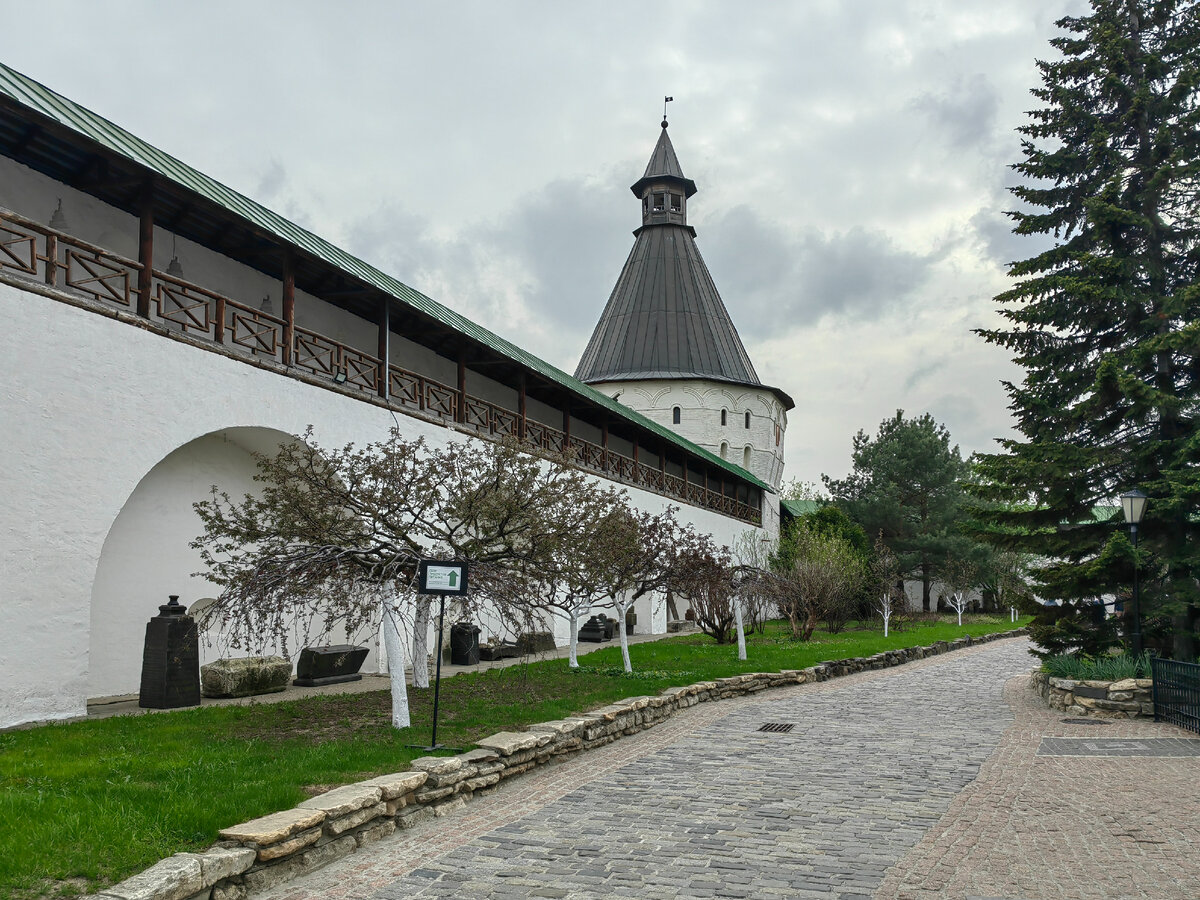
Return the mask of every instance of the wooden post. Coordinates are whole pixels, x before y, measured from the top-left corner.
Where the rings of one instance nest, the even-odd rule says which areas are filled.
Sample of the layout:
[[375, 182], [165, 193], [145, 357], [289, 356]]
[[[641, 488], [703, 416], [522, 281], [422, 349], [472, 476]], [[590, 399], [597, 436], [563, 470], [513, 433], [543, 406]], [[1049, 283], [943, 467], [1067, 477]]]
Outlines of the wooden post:
[[603, 449], [603, 456], [602, 467], [604, 471], [608, 471], [609, 455], [608, 451], [609, 441], [609, 428], [606, 414], [602, 419], [601, 427], [602, 435], [602, 440], [601, 445]]
[[526, 404], [527, 400], [526, 389], [526, 375], [522, 372], [519, 379], [518, 394], [518, 412], [519, 416], [518, 427], [518, 438], [523, 442], [526, 438], [527, 410]]
[[154, 209], [154, 190], [153, 181], [149, 179], [143, 183], [140, 201], [139, 242], [139, 263], [141, 267], [138, 277], [138, 287], [137, 314], [145, 318], [149, 318], [153, 267]]
[[46, 237], [46, 252], [45, 283], [52, 286], [56, 285], [58, 264], [58, 251], [57, 236], [52, 234]]
[[466, 421], [466, 374], [465, 351], [460, 349], [458, 359], [457, 382], [458, 405], [456, 421], [463, 425]]
[[292, 366], [295, 341], [295, 284], [294, 259], [290, 249], [285, 249], [283, 261], [282, 288], [282, 314], [284, 322], [282, 341], [282, 360], [285, 366]]
[[639, 445], [636, 436], [633, 439], [633, 459], [635, 464], [637, 464], [639, 459]]
[[390, 387], [390, 299], [385, 295], [381, 300], [378, 330], [378, 346], [379, 368], [377, 383], [377, 391], [379, 396], [386, 401], [389, 397]]
[[563, 448], [564, 452], [567, 450], [570, 442], [570, 408], [569, 403], [565, 403], [563, 411]]

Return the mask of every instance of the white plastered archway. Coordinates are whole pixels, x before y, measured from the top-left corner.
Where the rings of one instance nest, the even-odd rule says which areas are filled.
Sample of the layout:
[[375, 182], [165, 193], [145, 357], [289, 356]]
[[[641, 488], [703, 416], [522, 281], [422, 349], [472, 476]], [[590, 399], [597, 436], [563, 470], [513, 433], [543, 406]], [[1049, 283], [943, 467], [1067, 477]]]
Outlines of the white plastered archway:
[[[234, 427], [200, 436], [173, 450], [149, 470], [127, 499], [105, 537], [91, 592], [88, 694], [90, 698], [136, 694], [140, 682], [141, 652], [146, 622], [173, 593], [186, 608], [202, 598], [216, 595], [216, 585], [192, 574], [203, 568], [198, 552], [188, 545], [201, 532], [201, 524], [192, 504], [209, 496], [213, 484], [234, 498], [256, 490], [253, 452], [270, 453], [292, 435], [267, 427]], [[202, 664], [224, 655], [245, 655], [249, 650], [231, 651], [203, 638], [200, 649]], [[278, 652], [279, 647], [267, 647], [264, 652]]]

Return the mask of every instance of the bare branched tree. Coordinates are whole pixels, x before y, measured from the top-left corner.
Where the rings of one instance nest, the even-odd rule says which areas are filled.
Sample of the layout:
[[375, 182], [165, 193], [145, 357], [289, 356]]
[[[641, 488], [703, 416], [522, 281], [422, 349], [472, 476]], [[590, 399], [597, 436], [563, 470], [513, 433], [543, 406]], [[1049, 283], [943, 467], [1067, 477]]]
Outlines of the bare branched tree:
[[610, 572], [613, 580], [610, 594], [619, 626], [619, 638], [625, 672], [632, 672], [625, 622], [628, 611], [638, 599], [653, 593], [664, 593], [675, 588], [681, 568], [680, 560], [701, 547], [701, 539], [693, 526], [680, 524], [676, 516], [677, 508], [672, 506], [659, 515], [627, 508], [624, 517], [624, 526], [632, 539], [631, 543], [621, 543], [622, 552], [612, 556]]
[[697, 625], [702, 632], [712, 637], [720, 644], [729, 643], [733, 638], [736, 612], [733, 600], [735, 567], [731, 554], [726, 547], [716, 547], [708, 536], [701, 536], [696, 545], [680, 556], [678, 562], [679, 570], [675, 585], [675, 592], [687, 599], [695, 615]]
[[[405, 604], [420, 558], [454, 558], [472, 562], [473, 597], [487, 599], [503, 618], [526, 621], [532, 614], [526, 598], [511, 586], [520, 567], [533, 565], [563, 537], [561, 510], [574, 504], [590, 482], [582, 473], [559, 463], [526, 456], [513, 445], [473, 442], [432, 449], [422, 440], [407, 440], [394, 428], [386, 441], [335, 448], [321, 448], [311, 430], [283, 444], [274, 455], [256, 454], [258, 492], [236, 500], [215, 486], [210, 498], [195, 505], [205, 531], [193, 542], [208, 570], [199, 574], [220, 586], [221, 594], [208, 612], [232, 646], [262, 647], [274, 641], [287, 653], [289, 635], [297, 633], [310, 642], [343, 627], [348, 634], [381, 624], [396, 696], [404, 693], [404, 663], [400, 644]], [[408, 725], [407, 705], [396, 698], [393, 721], [398, 728]], [[414, 670], [426, 664], [422, 655]]]
[[569, 631], [569, 667], [578, 668], [578, 641], [579, 619], [595, 606], [609, 602], [621, 583], [621, 575], [630, 565], [629, 560], [636, 555], [636, 535], [630, 528], [630, 515], [625, 492], [593, 482], [576, 491], [572, 505], [554, 508], [556, 538], [547, 550], [522, 567], [526, 592], [535, 598], [537, 605], [566, 620]]
[[957, 615], [957, 623], [961, 628], [963, 612], [970, 606], [969, 592], [979, 584], [980, 568], [976, 561], [965, 555], [953, 558], [943, 568], [943, 579], [949, 591], [947, 602]]
[[875, 610], [881, 617], [883, 624], [883, 633], [886, 638], [889, 633], [889, 626], [894, 615], [898, 612], [902, 613], [905, 607], [905, 599], [900, 580], [901, 572], [898, 558], [885, 542], [881, 531], [876, 539], [871, 569], [871, 576]]

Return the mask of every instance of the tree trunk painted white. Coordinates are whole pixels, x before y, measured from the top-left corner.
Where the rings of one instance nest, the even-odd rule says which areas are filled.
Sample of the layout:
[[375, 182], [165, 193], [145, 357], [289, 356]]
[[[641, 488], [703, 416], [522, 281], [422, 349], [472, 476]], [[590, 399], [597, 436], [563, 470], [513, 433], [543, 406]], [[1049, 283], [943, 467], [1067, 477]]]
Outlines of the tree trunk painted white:
[[1010, 609], [1010, 621], [1015, 623], [1017, 619], [1017, 611], [1014, 605]]
[[887, 637], [889, 633], [889, 628], [890, 618], [894, 609], [895, 601], [891, 595], [883, 592], [880, 596], [877, 604], [875, 608], [880, 614], [883, 622], [883, 636]]
[[411, 721], [406, 689], [403, 647], [398, 618], [393, 608], [385, 601], [383, 619], [381, 624], [390, 677], [392, 701], [392, 725], [397, 729], [410, 727]]
[[745, 636], [743, 622], [743, 605], [740, 596], [736, 596], [734, 600], [735, 619], [737, 634], [738, 659], [742, 661], [747, 659]]
[[950, 600], [950, 605], [956, 612], [957, 616], [958, 626], [961, 627], [962, 623], [962, 613], [966, 606], [966, 592], [951, 593]]
[[624, 668], [625, 673], [631, 673], [632, 669], [628, 645], [628, 637], [625, 621], [629, 606], [629, 602], [623, 603], [614, 603], [617, 612], [619, 641]]
[[573, 609], [568, 612], [569, 626], [569, 668], [579, 668], [577, 652], [578, 646], [578, 613]]
[[413, 682], [415, 688], [428, 688], [430, 684], [428, 661], [429, 650], [428, 643], [428, 635], [431, 612], [432, 598], [427, 595], [417, 595], [415, 599], [415, 606], [413, 630]]

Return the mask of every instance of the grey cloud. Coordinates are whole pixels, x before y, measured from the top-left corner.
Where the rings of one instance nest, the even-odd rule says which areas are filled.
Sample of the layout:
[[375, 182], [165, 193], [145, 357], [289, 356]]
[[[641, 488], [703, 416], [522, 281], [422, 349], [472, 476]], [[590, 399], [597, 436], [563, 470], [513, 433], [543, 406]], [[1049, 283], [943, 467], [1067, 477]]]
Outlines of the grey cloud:
[[708, 223], [703, 251], [727, 306], [744, 337], [765, 338], [786, 331], [810, 326], [830, 314], [854, 319], [876, 315], [910, 298], [928, 279], [932, 270], [946, 250], [920, 255], [899, 247], [885, 234], [877, 230], [857, 227], [831, 233], [810, 229], [793, 238], [758, 217], [754, 211], [743, 205]]
[[958, 77], [944, 90], [936, 92], [924, 92], [909, 103], [910, 107], [924, 116], [943, 132], [954, 147], [964, 149], [991, 142], [997, 131], [996, 117], [1000, 107], [999, 93], [989, 79], [980, 73], [967, 77]]
[[920, 366], [913, 370], [905, 379], [903, 383], [903, 391], [908, 391], [927, 379], [931, 376], [946, 368], [946, 362], [943, 360], [936, 360]]

